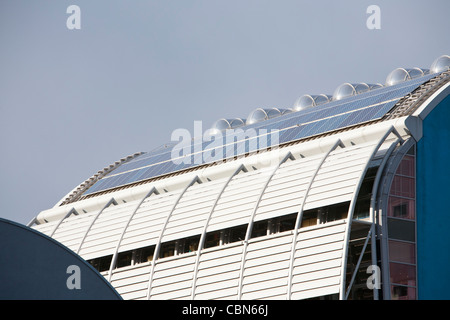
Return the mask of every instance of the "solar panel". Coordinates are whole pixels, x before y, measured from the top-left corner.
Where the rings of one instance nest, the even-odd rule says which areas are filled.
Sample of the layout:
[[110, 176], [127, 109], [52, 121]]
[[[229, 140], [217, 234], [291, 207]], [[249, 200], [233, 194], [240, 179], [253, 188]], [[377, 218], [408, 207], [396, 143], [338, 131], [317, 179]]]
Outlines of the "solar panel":
[[[232, 136], [223, 136], [217, 141], [197, 141], [187, 148], [191, 151], [181, 155], [185, 157], [173, 159], [172, 150], [178, 142], [172, 142], [157, 148], [134, 159], [120, 166], [94, 184], [85, 194], [89, 194], [127, 184], [194, 167], [200, 164], [212, 162], [232, 156], [236, 156], [284, 143], [328, 132], [369, 121], [380, 119], [404, 96], [435, 76], [437, 74], [431, 74], [395, 85], [370, 91], [340, 100], [334, 101], [311, 108], [287, 114], [274, 118], [242, 127], [232, 132], [235, 133], [239, 130], [240, 135]], [[272, 139], [271, 130], [280, 130], [278, 139]], [[263, 131], [267, 133], [258, 136]]]

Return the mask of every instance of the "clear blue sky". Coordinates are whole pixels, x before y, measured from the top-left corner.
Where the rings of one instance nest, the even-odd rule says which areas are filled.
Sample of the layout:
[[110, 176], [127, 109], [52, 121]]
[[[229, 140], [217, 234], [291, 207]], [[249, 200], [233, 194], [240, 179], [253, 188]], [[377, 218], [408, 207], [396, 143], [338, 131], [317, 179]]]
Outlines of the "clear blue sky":
[[[435, 58], [443, 54], [450, 54], [449, 20], [450, 0], [411, 1], [374, 1], [226, 0], [89, 1], [63, 0], [43, 1], [1, 0], [0, 8], [0, 217], [26, 224], [41, 211], [50, 208], [72, 189], [99, 170], [122, 157], [138, 151], [147, 151], [169, 141], [173, 130], [183, 128], [193, 131], [194, 120], [202, 120], [206, 130], [215, 120], [224, 117], [246, 117], [256, 107], [291, 107], [296, 99], [303, 94], [331, 93], [342, 82], [384, 82], [388, 73], [397, 67], [429, 67]], [[381, 10], [381, 30], [370, 30], [366, 28], [367, 6], [377, 4]], [[81, 8], [81, 30], [70, 30], [66, 27], [67, 7], [74, 4]]]

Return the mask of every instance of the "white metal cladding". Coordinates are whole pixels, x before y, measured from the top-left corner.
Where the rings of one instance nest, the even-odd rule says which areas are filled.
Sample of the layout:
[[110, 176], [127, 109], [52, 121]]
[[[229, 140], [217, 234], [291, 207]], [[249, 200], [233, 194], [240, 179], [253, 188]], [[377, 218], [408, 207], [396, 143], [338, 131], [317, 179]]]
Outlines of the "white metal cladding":
[[332, 204], [350, 201], [354, 192], [355, 186], [361, 177], [361, 173], [367, 163], [370, 161], [371, 153], [373, 149], [373, 143], [367, 143], [365, 144], [352, 146], [344, 148], [338, 148], [330, 153], [320, 168], [311, 186], [305, 203], [304, 210], [326, 206]]
[[221, 196], [212, 214], [206, 231], [210, 232], [248, 223], [253, 211], [255, 205], [261, 192], [261, 188], [270, 176], [274, 168], [270, 167], [248, 172], [241, 172], [235, 176], [233, 178], [226, 187]]
[[86, 260], [113, 254], [117, 243], [125, 227], [131, 213], [137, 205], [138, 201], [133, 201], [128, 203], [124, 203], [116, 206], [110, 206], [103, 211], [92, 226], [87, 235], [80, 250], [79, 254]]
[[[284, 215], [354, 199], [368, 163], [373, 155], [374, 149], [380, 142], [380, 134], [369, 142], [351, 144], [347, 142], [345, 147], [336, 148], [325, 157], [327, 151], [301, 157], [297, 148], [290, 159], [277, 165], [256, 169], [252, 166], [245, 167], [237, 160], [234, 174], [195, 184], [184, 184], [184, 189], [158, 194], [154, 193], [147, 197], [107, 207], [101, 211], [83, 213], [36, 226], [37, 230], [50, 235], [55, 229], [54, 237], [74, 250], [81, 245], [79, 254], [85, 259], [91, 259], [139, 248], [200, 234], [203, 241], [207, 232], [218, 230]], [[351, 225], [345, 219], [325, 224], [299, 229], [295, 239], [296, 230], [271, 235], [205, 249], [192, 253], [158, 259], [156, 253], [153, 262], [115, 269], [110, 276], [110, 281], [126, 299], [237, 299], [300, 299], [339, 292], [342, 285], [342, 272], [347, 228]]]
[[165, 222], [177, 199], [179, 192], [171, 192], [158, 195], [157, 194], [153, 194], [145, 199], [132, 218], [129, 224], [120, 244], [119, 252], [121, 252], [156, 244]]
[[80, 215], [72, 215], [64, 220], [56, 230], [52, 237], [56, 240], [62, 243], [69, 248], [75, 252], [78, 250], [80, 242], [81, 242], [86, 231], [89, 228], [91, 221], [98, 212], [93, 212]]
[[162, 242], [164, 242], [201, 234], [213, 205], [217, 197], [223, 186], [223, 179], [220, 180], [208, 182], [191, 186], [187, 190], [177, 205], [174, 211], [170, 217], [162, 237]]
[[205, 249], [200, 256], [197, 276], [195, 288], [195, 299], [237, 299], [241, 262], [243, 246], [241, 242], [228, 245]]
[[254, 221], [264, 220], [275, 217], [298, 212], [299, 206], [302, 202], [303, 197], [309, 182], [323, 156], [323, 154], [298, 159], [293, 161], [288, 160], [281, 165], [275, 173], [268, 185], [262, 197], [255, 214]]

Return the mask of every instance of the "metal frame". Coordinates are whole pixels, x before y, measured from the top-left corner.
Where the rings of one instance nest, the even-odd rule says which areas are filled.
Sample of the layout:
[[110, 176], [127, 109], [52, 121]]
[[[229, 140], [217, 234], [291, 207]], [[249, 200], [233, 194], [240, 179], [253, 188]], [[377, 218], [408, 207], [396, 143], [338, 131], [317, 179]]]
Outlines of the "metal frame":
[[[369, 221], [372, 221], [372, 225], [373, 231], [371, 237], [371, 246], [372, 264], [377, 266], [376, 238], [379, 234], [377, 228], [380, 225], [376, 215], [378, 212], [377, 204], [379, 184], [386, 164], [391, 155], [394, 151], [399, 143], [401, 144], [405, 142], [400, 136], [389, 148], [383, 158], [381, 162], [377, 171], [372, 189], [372, 193], [369, 211]], [[379, 300], [379, 294], [378, 289], [374, 286], [373, 292], [374, 296], [374, 300]]]
[[289, 265], [288, 282], [288, 286], [287, 299], [291, 300], [292, 293], [293, 271], [294, 258], [295, 254], [295, 249], [297, 241], [299, 231], [303, 215], [303, 211], [309, 192], [316, 177], [319, 171], [323, 164], [330, 154], [332, 152], [339, 146], [345, 148], [343, 143], [339, 138], [326, 154], [322, 158], [311, 178], [308, 185], [298, 212], [294, 228], [294, 232], [293, 237]]
[[238, 299], [240, 300], [242, 296], [243, 282], [243, 276], [245, 264], [245, 260], [247, 252], [248, 242], [250, 238], [254, 222], [254, 218], [260, 202], [268, 185], [277, 171], [283, 163], [287, 161], [288, 159], [295, 160], [295, 159], [290, 150], [283, 159], [277, 165], [269, 176], [267, 180], [262, 188], [258, 198], [252, 211], [246, 233], [242, 255], [241, 261], [241, 266], [239, 282], [238, 291]]
[[150, 299], [151, 295], [151, 291], [153, 279], [155, 268], [157, 262], [161, 245], [162, 238], [169, 221], [178, 204], [188, 189], [190, 187], [196, 183], [194, 182], [202, 183], [199, 177], [195, 176], [183, 190], [178, 197], [166, 219], [164, 224], [162, 228], [155, 247], [151, 264], [151, 268], [149, 281], [147, 293], [147, 299]]
[[[405, 155], [412, 146], [416, 146], [416, 141], [412, 137], [404, 142], [401, 147], [394, 154], [390, 156], [390, 161], [389, 166], [387, 166], [388, 171], [384, 174], [380, 188], [379, 202], [381, 202], [380, 209], [382, 214], [380, 218], [381, 222], [381, 242], [382, 268], [383, 298], [385, 300], [390, 300], [391, 297], [390, 286], [389, 257], [388, 240], [387, 219], [388, 201], [390, 188], [397, 169]], [[417, 231], [417, 221], [415, 221], [416, 229]], [[418, 291], [418, 283], [416, 283], [416, 288]], [[417, 267], [416, 269], [416, 280], [417, 278]], [[416, 243], [416, 252], [417, 250], [417, 241]], [[417, 240], [417, 233], [416, 238]], [[417, 251], [416, 256], [417, 258]]]
[[112, 259], [111, 260], [110, 268], [108, 272], [108, 282], [111, 282], [112, 272], [115, 266], [118, 254], [118, 251], [122, 240], [127, 228], [135, 214], [146, 199], [153, 194], [153, 193], [158, 194], [158, 192], [155, 187], [152, 187], [150, 191], [146, 194], [138, 204], [135, 209], [130, 216], [117, 242]]
[[90, 230], [101, 213], [112, 204], [117, 205], [117, 203], [115, 199], [113, 198], [111, 198], [105, 205], [95, 216], [88, 227], [83, 237], [80, 242], [78, 249], [77, 248], [76, 252], [78, 255], [86, 238]]
[[[351, 230], [351, 225], [353, 221], [353, 217], [354, 211], [356, 204], [357, 197], [365, 175], [369, 167], [370, 162], [374, 157], [382, 145], [391, 134], [395, 134], [398, 138], [402, 139], [401, 136], [396, 129], [392, 125], [386, 132], [379, 140], [373, 149], [371, 155], [369, 156], [365, 167], [354, 190], [352, 198], [350, 202], [347, 218], [347, 224], [346, 231], [344, 235], [344, 245], [342, 258], [341, 271], [341, 288], [339, 296], [341, 300], [345, 300], [347, 296], [346, 291], [346, 272], [347, 268], [348, 252], [349, 242]], [[350, 292], [351, 287], [347, 288]]]
[[242, 171], [247, 172], [246, 168], [242, 163], [235, 172], [229, 177], [219, 193], [211, 209], [207, 219], [199, 241], [198, 249], [196, 254], [196, 258], [193, 276], [191, 294], [192, 301], [195, 297], [195, 293], [196, 283], [198, 275], [198, 269], [200, 260], [201, 252], [203, 248], [206, 236], [206, 233], [209, 222], [217, 204], [221, 196], [231, 181], [238, 173]]

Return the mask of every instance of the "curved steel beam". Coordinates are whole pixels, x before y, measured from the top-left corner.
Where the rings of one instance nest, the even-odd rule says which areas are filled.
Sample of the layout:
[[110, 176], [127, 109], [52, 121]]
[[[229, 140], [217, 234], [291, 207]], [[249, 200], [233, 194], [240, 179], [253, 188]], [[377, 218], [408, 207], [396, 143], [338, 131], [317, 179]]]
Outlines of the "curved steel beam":
[[[378, 197], [378, 191], [379, 185], [384, 168], [388, 160], [395, 149], [399, 143], [403, 143], [405, 141], [401, 138], [398, 138], [389, 148], [382, 160], [377, 171], [377, 172], [372, 189], [372, 192], [369, 213], [369, 221], [372, 221], [373, 227], [373, 231], [371, 235], [372, 239], [371, 240], [371, 246], [372, 264], [377, 266], [376, 238], [377, 234], [377, 226], [378, 224], [376, 220], [375, 211], [376, 205], [376, 201]], [[373, 292], [374, 296], [374, 300], [379, 300], [379, 294], [378, 289], [374, 286]]]
[[64, 220], [67, 218], [72, 214], [74, 214], [78, 215], [78, 213], [74, 207], [72, 207], [69, 211], [56, 225], [52, 231], [50, 235], [52, 238], [56, 231]]

